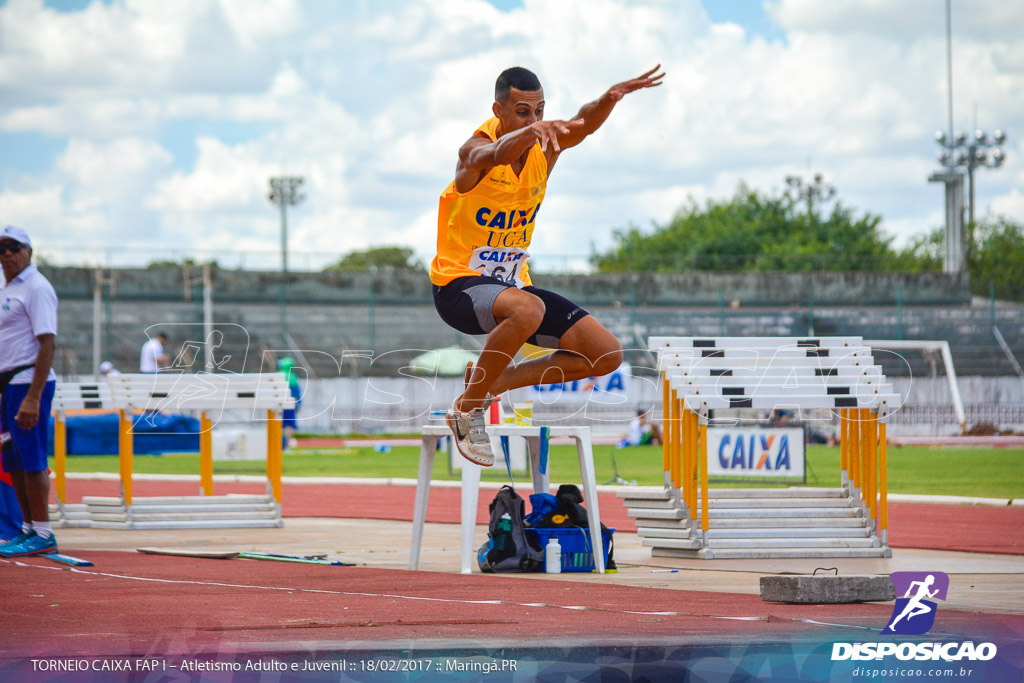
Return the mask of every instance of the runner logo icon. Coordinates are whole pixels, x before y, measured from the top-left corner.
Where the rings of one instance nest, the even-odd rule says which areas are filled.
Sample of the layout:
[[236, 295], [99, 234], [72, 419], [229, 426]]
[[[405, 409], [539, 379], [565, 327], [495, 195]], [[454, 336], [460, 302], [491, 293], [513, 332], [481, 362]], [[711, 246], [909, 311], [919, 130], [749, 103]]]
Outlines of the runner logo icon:
[[928, 632], [933, 626], [937, 607], [936, 603], [928, 598], [946, 600], [949, 584], [949, 578], [945, 573], [937, 572], [895, 572], [890, 575], [894, 585], [897, 597], [891, 618], [882, 633], [888, 634], [919, 635]]

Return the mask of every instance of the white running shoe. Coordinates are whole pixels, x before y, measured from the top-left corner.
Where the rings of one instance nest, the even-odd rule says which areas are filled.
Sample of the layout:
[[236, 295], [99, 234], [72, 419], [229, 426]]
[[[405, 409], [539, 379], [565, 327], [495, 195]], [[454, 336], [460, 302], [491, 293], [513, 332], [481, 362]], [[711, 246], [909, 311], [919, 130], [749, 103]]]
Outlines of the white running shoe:
[[486, 430], [485, 408], [480, 407], [474, 409], [467, 414], [459, 410], [453, 405], [446, 414], [446, 421], [454, 435], [456, 445], [461, 455], [468, 460], [483, 467], [491, 467], [494, 463], [494, 457]]

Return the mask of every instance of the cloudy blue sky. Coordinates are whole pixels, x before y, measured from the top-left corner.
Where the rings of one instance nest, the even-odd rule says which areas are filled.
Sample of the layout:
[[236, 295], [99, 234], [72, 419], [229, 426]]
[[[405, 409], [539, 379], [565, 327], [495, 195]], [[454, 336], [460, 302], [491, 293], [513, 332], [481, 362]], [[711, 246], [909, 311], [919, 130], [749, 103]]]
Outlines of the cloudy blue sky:
[[[283, 172], [305, 176], [308, 198], [290, 214], [292, 267], [317, 267], [347, 251], [379, 245], [409, 245], [425, 260], [433, 254], [437, 196], [451, 178], [459, 145], [489, 115], [494, 77], [513, 63], [535, 69], [545, 84], [548, 118], [565, 118], [613, 84], [661, 63], [668, 73], [663, 87], [629, 95], [595, 136], [563, 157], [553, 175], [532, 250], [536, 262], [570, 263], [611, 244], [613, 228], [667, 220], [688, 199], [728, 198], [740, 182], [768, 192], [781, 190], [786, 174], [822, 172], [847, 205], [884, 216], [883, 229], [900, 240], [942, 224], [942, 188], [926, 180], [937, 167], [934, 130], [947, 127], [944, 0], [663, 0], [413, 0], [388, 2], [312, 0], [117, 0], [0, 0], [0, 222], [23, 225], [35, 237], [39, 253], [62, 262], [149, 260], [193, 249], [233, 266], [245, 250], [245, 265], [275, 267], [280, 234], [278, 216], [266, 198], [267, 178]], [[955, 127], [994, 129], [1007, 130], [1007, 165], [979, 172], [977, 212], [1024, 218], [1024, 2], [953, 0]]]

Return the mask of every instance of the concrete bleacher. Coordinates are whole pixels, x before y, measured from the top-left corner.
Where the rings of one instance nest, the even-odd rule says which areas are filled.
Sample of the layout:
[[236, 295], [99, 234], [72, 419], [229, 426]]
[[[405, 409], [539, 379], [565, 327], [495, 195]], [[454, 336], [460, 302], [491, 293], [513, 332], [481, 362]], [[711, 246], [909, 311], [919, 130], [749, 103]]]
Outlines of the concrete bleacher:
[[[1018, 359], [1024, 362], [1024, 305], [971, 300], [967, 278], [937, 274], [875, 273], [690, 273], [654, 274], [536, 275], [537, 285], [556, 289], [585, 306], [631, 349], [626, 358], [638, 367], [646, 366], [643, 340], [650, 336], [793, 336], [813, 333], [819, 335], [857, 335], [871, 339], [948, 339], [959, 375], [1006, 376], [1015, 372], [992, 335], [992, 324], [997, 325]], [[432, 306], [428, 279], [423, 272], [332, 272], [292, 273], [287, 285], [289, 332], [297, 347], [310, 352], [306, 357], [318, 376], [392, 375], [415, 353], [389, 354], [398, 349], [430, 349], [458, 343], [477, 349], [482, 340], [466, 338], [443, 325]], [[123, 371], [135, 371], [147, 326], [169, 327], [173, 349], [185, 338], [202, 339], [201, 293], [194, 287], [191, 300], [185, 301], [182, 268], [117, 269], [114, 295], [105, 306], [112, 320], [103, 327], [104, 355]], [[226, 369], [236, 372], [260, 371], [262, 350], [281, 348], [279, 273], [215, 269], [213, 280], [214, 319], [224, 336], [222, 352], [232, 357]], [[92, 366], [93, 269], [43, 267], [61, 297], [58, 372], [65, 375], [87, 374]], [[942, 374], [942, 364], [920, 353], [909, 353], [904, 364], [895, 357], [878, 359], [888, 377]], [[349, 358], [339, 373], [338, 363], [344, 352], [373, 349], [379, 360]], [[808, 291], [814, 291], [813, 322]], [[898, 290], [902, 306], [893, 298]]]
[[[903, 307], [901, 327], [899, 309], [887, 307], [867, 308], [815, 308], [813, 332], [818, 335], [839, 336], [858, 335], [869, 339], [948, 340], [958, 375], [1000, 376], [1014, 374], [1013, 368], [994, 339], [991, 329], [992, 317], [987, 307], [964, 307], [955, 308], [925, 307]], [[706, 309], [642, 310], [635, 314], [619, 309], [609, 310], [601, 320], [623, 339], [631, 333], [632, 320], [648, 336], [755, 336], [760, 335], [795, 336], [809, 334], [808, 310], [741, 309], [720, 313]], [[888, 376], [930, 376], [934, 371], [943, 374], [941, 358], [932, 359], [920, 353], [906, 353], [906, 365], [894, 356], [884, 354], [878, 359]], [[994, 320], [1019, 361], [1024, 358], [1024, 305], [995, 311]]]
[[[460, 342], [464, 337], [442, 324], [432, 306], [377, 306], [372, 315], [375, 330], [371, 331], [371, 315], [365, 306], [334, 306], [294, 304], [288, 307], [289, 334], [319, 377], [330, 377], [373, 374], [392, 375], [418, 353]], [[167, 331], [171, 338], [167, 350], [173, 357], [184, 340], [202, 340], [201, 312], [197, 318], [194, 304], [186, 303], [127, 301], [113, 305], [111, 351], [103, 355], [122, 371], [138, 371], [139, 350], [146, 339], [146, 328]], [[263, 369], [263, 352], [281, 350], [279, 307], [275, 303], [214, 305], [215, 330], [224, 335], [219, 354], [230, 357], [224, 368], [234, 372], [256, 372]], [[62, 375], [89, 374], [92, 361], [92, 301], [62, 300], [59, 311], [59, 349], [54, 368]], [[373, 348], [375, 356], [387, 355], [376, 360], [352, 355], [357, 350], [367, 354]], [[474, 348], [480, 345], [466, 339], [467, 347]], [[403, 348], [407, 353], [390, 353]]]
[[[364, 306], [294, 304], [289, 306], [289, 331], [297, 346], [307, 352], [306, 357], [319, 377], [392, 374], [419, 351], [462, 342], [467, 348], [479, 348], [480, 339], [468, 339], [443, 325], [431, 305], [407, 306], [375, 306], [372, 313]], [[637, 349], [636, 336], [705, 335], [751, 336], [758, 333], [785, 336], [807, 334], [807, 312], [769, 309], [729, 311], [723, 315], [704, 309], [631, 309], [590, 307], [591, 312], [622, 340], [626, 349]], [[948, 339], [959, 376], [1012, 376], [1014, 369], [992, 336], [989, 311], [973, 308], [951, 309], [903, 309], [903, 339]], [[136, 371], [139, 349], [146, 339], [145, 328], [153, 324], [172, 333], [171, 348], [176, 348], [184, 338], [202, 339], [202, 325], [193, 303], [118, 301], [112, 308], [111, 334], [112, 352], [104, 355], [123, 371]], [[280, 349], [280, 313], [276, 303], [215, 305], [216, 329], [224, 335], [222, 351], [232, 357], [227, 368], [238, 373], [259, 371], [263, 349]], [[72, 299], [60, 302], [60, 350], [55, 367], [62, 375], [87, 374], [92, 366], [92, 302]], [[815, 333], [832, 335], [858, 334], [866, 338], [898, 339], [893, 309], [842, 309], [815, 310]], [[900, 357], [884, 354], [878, 359], [888, 377], [943, 375], [941, 359], [912, 351]], [[1018, 360], [1024, 361], [1024, 307], [996, 311], [996, 323]], [[380, 357], [373, 361], [347, 356], [343, 368], [337, 368], [343, 353], [371, 349]], [[648, 365], [642, 351], [634, 351], [626, 356], [637, 367]], [[409, 353], [390, 353], [405, 348]]]

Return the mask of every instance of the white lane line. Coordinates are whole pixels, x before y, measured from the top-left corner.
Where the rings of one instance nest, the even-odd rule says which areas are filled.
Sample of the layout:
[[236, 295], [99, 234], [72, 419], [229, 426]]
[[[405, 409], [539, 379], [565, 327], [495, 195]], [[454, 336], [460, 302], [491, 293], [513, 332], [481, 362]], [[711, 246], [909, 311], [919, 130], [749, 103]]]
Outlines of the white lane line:
[[[86, 570], [74, 567], [52, 567], [7, 560], [7, 562], [18, 566], [59, 571], [68, 571], [89, 576], [99, 576], [132, 581], [228, 588], [338, 595], [458, 604], [493, 605], [504, 605], [518, 607], [537, 607], [581, 611], [595, 611], [642, 616], [693, 617], [723, 620], [746, 621], [767, 621], [767, 616], [727, 616], [671, 611], [653, 611], [617, 610], [608, 608], [573, 605], [561, 605], [546, 603], [523, 603], [501, 600], [473, 600], [350, 591], [225, 583], [221, 582], [155, 578]], [[804, 623], [834, 627], [860, 628], [864, 627], [839, 624], [827, 624], [807, 619], [792, 619]]]

